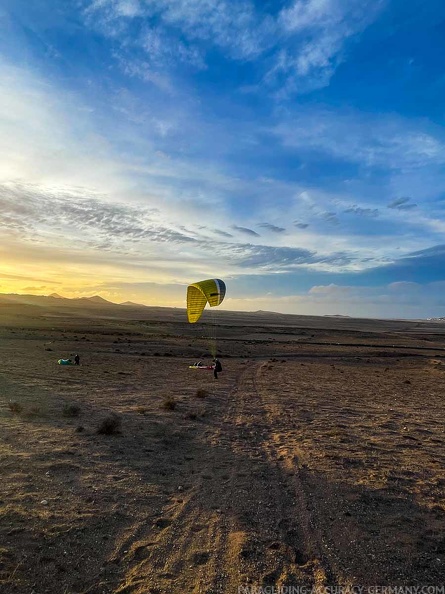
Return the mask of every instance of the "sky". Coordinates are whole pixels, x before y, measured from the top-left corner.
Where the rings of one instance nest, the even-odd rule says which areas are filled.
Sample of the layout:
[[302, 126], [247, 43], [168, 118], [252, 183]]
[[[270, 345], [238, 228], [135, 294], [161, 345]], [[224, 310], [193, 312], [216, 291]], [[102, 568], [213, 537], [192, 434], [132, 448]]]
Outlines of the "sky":
[[445, 4], [440, 0], [127, 0], [0, 0], [0, 291], [77, 297], [98, 294], [113, 301], [184, 307], [187, 284], [215, 276], [227, 282], [224, 309], [318, 315], [345, 315], [379, 318], [423, 318], [445, 315]]

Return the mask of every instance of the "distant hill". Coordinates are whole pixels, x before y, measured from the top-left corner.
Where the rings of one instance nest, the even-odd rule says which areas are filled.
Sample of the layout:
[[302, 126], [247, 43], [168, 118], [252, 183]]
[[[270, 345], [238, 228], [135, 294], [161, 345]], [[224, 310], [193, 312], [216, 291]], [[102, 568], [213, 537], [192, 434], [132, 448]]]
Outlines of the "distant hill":
[[[134, 320], [150, 320], [174, 322], [187, 324], [186, 309], [167, 306], [149, 306], [128, 301], [117, 304], [97, 295], [90, 297], [67, 298], [55, 293], [49, 295], [11, 294], [0, 293], [0, 314], [5, 318], [9, 316], [29, 316], [33, 317], [44, 316], [90, 316], [97, 319], [101, 317], [106, 318]], [[232, 311], [219, 308], [219, 312], [209, 312], [207, 307], [203, 314], [202, 324], [214, 323], [213, 313], [215, 313], [220, 325], [241, 324], [248, 326], [278, 326], [282, 327], [293, 326], [300, 328], [322, 328], [376, 332], [393, 328], [399, 331], [399, 325], [403, 322], [403, 330], [413, 329], [412, 322], [416, 323], [416, 332], [422, 330], [424, 323], [430, 333], [434, 323], [439, 332], [443, 333], [445, 317], [411, 320], [392, 320], [365, 318], [356, 318], [343, 315], [312, 316], [297, 314], [289, 314], [260, 310], [253, 312]]]
[[125, 306], [140, 307], [147, 307], [147, 306], [130, 301], [127, 301], [125, 302], [119, 304]]
[[19, 294], [0, 294], [0, 303], [10, 303], [43, 306], [53, 306], [57, 305], [58, 307], [83, 306], [113, 306], [118, 307], [120, 306], [99, 296], [72, 298], [63, 297], [56, 293], [47, 296], [43, 295]]
[[102, 305], [106, 304], [119, 305], [112, 302], [101, 297], [96, 295], [97, 296], [87, 297], [82, 297], [75, 300], [85, 300], [93, 303], [102, 304]]
[[275, 312], [266, 310], [257, 310], [253, 312], [250, 312], [255, 315], [270, 315], [281, 316], [290, 315], [288, 314], [284, 314], [279, 312]]

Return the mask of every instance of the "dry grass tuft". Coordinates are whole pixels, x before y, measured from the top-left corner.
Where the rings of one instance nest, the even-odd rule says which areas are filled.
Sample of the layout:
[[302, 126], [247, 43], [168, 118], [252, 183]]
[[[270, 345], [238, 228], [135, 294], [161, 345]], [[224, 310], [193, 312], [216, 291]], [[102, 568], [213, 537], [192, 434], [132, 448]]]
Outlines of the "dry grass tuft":
[[209, 392], [206, 389], [200, 388], [196, 391], [196, 397], [200, 399], [203, 399], [209, 396]]
[[102, 420], [97, 430], [97, 434], [108, 435], [113, 435], [121, 433], [121, 427], [122, 421], [120, 417], [115, 413], [111, 413], [106, 417]]
[[26, 412], [26, 416], [33, 418], [31, 417], [43, 416], [44, 414], [40, 408], [39, 406], [33, 406], [27, 411]]
[[175, 399], [173, 397], [169, 396], [167, 397], [166, 397], [162, 404], [162, 408], [165, 410], [169, 410], [171, 411], [176, 409], [177, 403]]
[[63, 408], [62, 413], [64, 417], [73, 418], [77, 417], [79, 416], [81, 412], [81, 408], [79, 405], [75, 404], [66, 404]]
[[20, 414], [23, 410], [23, 406], [19, 403], [14, 401], [10, 401], [8, 404], [8, 406], [10, 410], [13, 414]]

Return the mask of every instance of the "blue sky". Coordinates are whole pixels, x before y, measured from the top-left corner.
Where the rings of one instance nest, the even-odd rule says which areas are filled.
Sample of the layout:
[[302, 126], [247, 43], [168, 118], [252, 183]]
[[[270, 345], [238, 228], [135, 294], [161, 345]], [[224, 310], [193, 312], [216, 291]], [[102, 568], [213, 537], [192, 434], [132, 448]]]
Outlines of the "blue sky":
[[0, 250], [0, 290], [76, 296], [98, 293], [111, 300], [183, 306], [186, 284], [216, 275], [227, 282], [225, 308], [238, 310], [272, 310], [293, 313], [415, 318], [445, 315], [445, 132], [444, 128], [445, 82], [445, 5], [437, 0], [403, 2], [399, 0], [238, 0], [2, 0], [0, 7], [0, 203], [3, 244]]

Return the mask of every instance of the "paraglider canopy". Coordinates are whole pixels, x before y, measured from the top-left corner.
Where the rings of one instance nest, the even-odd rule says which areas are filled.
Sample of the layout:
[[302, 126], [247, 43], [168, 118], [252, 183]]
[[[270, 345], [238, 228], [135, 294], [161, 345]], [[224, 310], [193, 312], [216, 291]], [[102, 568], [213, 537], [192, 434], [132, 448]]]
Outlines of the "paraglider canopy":
[[187, 312], [188, 320], [191, 324], [197, 322], [201, 316], [207, 303], [212, 307], [220, 305], [224, 298], [226, 291], [225, 283], [219, 279], [209, 279], [194, 283], [188, 286], [187, 291]]

